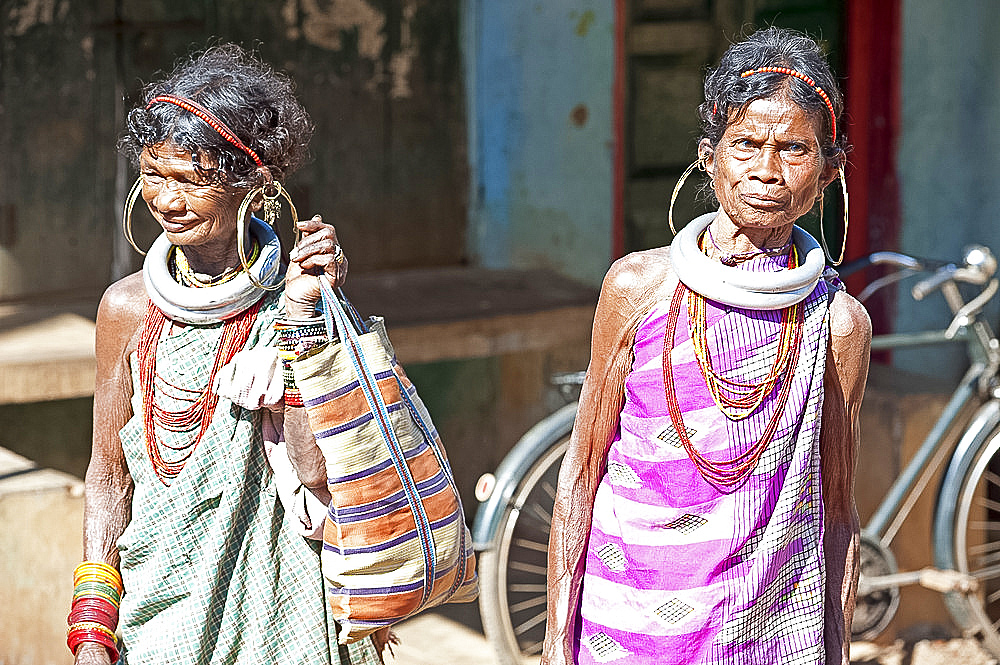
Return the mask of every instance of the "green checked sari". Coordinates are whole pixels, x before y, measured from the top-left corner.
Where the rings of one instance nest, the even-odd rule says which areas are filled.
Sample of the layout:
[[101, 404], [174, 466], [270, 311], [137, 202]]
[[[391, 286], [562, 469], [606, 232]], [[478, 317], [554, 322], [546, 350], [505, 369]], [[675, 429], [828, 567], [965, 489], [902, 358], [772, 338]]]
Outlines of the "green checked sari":
[[[368, 665], [382, 662], [369, 638], [348, 646], [338, 646], [333, 620], [327, 617], [319, 558], [319, 543], [296, 534], [278, 499], [264, 451], [259, 412], [247, 410], [221, 398], [209, 428], [179, 475], [166, 487], [155, 474], [146, 448], [136, 358], [133, 354], [133, 416], [119, 434], [134, 485], [131, 521], [118, 543], [125, 591], [121, 607], [122, 663], [175, 665], [216, 664]], [[157, 403], [171, 410], [190, 404], [170, 398], [206, 385], [223, 325], [168, 327], [157, 348]], [[246, 347], [272, 343], [272, 323], [278, 313], [278, 294], [267, 295]], [[158, 430], [164, 458], [177, 455], [169, 446], [183, 446], [192, 435]]]

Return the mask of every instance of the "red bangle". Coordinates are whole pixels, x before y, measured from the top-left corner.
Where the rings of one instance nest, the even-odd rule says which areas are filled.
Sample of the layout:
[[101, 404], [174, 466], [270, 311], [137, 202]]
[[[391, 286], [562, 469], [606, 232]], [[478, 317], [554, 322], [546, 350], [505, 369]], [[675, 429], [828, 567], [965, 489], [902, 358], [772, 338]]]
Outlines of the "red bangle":
[[113, 631], [117, 628], [118, 620], [118, 616], [117, 612], [110, 612], [104, 608], [83, 606], [74, 605], [70, 613], [67, 618], [67, 622], [71, 625], [80, 622], [94, 622], [105, 626]]
[[113, 639], [100, 631], [84, 629], [78, 629], [70, 632], [67, 636], [67, 645], [72, 653], [76, 655], [77, 648], [84, 642], [90, 642], [97, 643], [105, 647], [110, 657], [111, 663], [113, 664], [118, 662], [120, 655], [118, 648]]

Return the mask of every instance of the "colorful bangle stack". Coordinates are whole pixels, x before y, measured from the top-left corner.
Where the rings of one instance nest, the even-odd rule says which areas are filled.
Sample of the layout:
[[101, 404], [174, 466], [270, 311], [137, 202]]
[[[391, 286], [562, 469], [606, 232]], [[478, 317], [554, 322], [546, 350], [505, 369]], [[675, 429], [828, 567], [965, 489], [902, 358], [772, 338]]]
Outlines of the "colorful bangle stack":
[[121, 577], [118, 571], [107, 563], [95, 561], [85, 561], [74, 570], [74, 594], [70, 613], [68, 617], [67, 644], [74, 656], [80, 644], [87, 642], [97, 643], [105, 647], [113, 664], [119, 660], [119, 653], [115, 631], [118, 624], [118, 614], [123, 588]]
[[284, 397], [286, 405], [299, 407], [303, 406], [302, 398], [297, 386], [291, 366], [291, 362], [300, 357], [308, 354], [328, 342], [328, 337], [323, 319], [319, 317], [307, 319], [280, 319], [275, 322], [274, 327], [279, 336], [278, 343], [278, 354], [283, 366], [283, 376], [285, 387]]

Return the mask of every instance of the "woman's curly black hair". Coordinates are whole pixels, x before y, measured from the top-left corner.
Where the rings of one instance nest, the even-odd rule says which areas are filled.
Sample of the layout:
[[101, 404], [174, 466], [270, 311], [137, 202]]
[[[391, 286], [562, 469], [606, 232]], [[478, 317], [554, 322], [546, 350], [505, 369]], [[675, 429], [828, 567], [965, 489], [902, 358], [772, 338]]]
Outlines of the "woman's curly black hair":
[[148, 101], [159, 95], [171, 95], [192, 100], [204, 107], [229, 127], [240, 140], [257, 154], [275, 179], [284, 179], [305, 161], [313, 129], [311, 118], [294, 95], [294, 85], [291, 79], [262, 62], [235, 44], [224, 44], [192, 55], [179, 63], [165, 79], [148, 84], [143, 91], [143, 102], [128, 113], [126, 130], [118, 146], [137, 165], [142, 149], [167, 142], [190, 152], [196, 169], [211, 181], [239, 188], [255, 187], [263, 183], [263, 176], [249, 155], [232, 145], [202, 119], [188, 111], [169, 103], [156, 103], [147, 108]]
[[831, 70], [818, 44], [808, 36], [795, 30], [770, 27], [758, 31], [727, 49], [716, 68], [709, 71], [704, 83], [705, 101], [699, 108], [703, 135], [714, 147], [718, 145], [728, 125], [739, 120], [750, 101], [771, 97], [787, 86], [791, 99], [809, 114], [821, 119], [823, 130], [821, 145], [825, 160], [833, 166], [840, 166], [849, 147], [839, 121], [837, 136], [833, 138], [830, 114], [825, 102], [812, 87], [800, 79], [780, 73], [759, 73], [744, 78], [740, 75], [745, 71], [767, 67], [786, 67], [811, 77], [828, 95], [836, 117], [840, 117], [843, 110], [843, 97]]

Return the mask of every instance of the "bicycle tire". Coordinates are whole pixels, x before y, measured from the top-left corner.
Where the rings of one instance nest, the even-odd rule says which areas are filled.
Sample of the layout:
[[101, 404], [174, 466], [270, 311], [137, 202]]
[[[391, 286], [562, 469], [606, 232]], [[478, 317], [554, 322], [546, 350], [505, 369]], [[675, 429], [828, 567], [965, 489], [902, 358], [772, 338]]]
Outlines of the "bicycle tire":
[[484, 631], [495, 652], [499, 665], [522, 665], [527, 659], [540, 654], [545, 629], [547, 548], [558, 470], [569, 441], [570, 430], [554, 432], [552, 443], [531, 466], [518, 485], [503, 515], [496, 546], [479, 553], [480, 594], [479, 602]]
[[940, 564], [976, 578], [980, 585], [978, 590], [967, 593], [953, 591], [945, 594], [946, 605], [956, 621], [967, 632], [974, 632], [984, 648], [995, 656], [1000, 656], [1000, 527], [1000, 426], [991, 430], [971, 463], [965, 470], [957, 496], [954, 517], [950, 526], [941, 535], [950, 535], [950, 540], [942, 544], [941, 552], [944, 556]]

